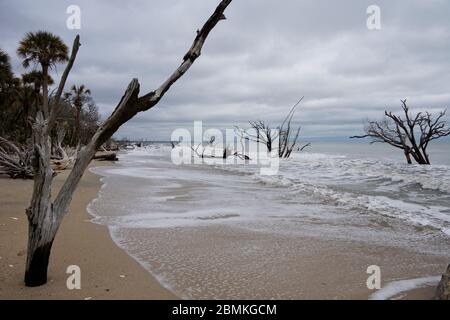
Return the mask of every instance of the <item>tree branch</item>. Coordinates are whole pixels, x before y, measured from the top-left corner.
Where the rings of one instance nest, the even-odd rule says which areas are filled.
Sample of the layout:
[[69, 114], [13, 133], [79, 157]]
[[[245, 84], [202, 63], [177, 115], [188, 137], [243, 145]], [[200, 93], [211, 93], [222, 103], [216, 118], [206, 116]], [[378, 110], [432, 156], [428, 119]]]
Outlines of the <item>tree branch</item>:
[[64, 71], [61, 77], [58, 88], [55, 95], [52, 99], [50, 115], [48, 127], [49, 132], [53, 127], [58, 111], [57, 109], [69, 74], [72, 68], [74, 63], [80, 46], [81, 46], [80, 41], [80, 37], [78, 34], [75, 38], [73, 43], [71, 55]]
[[57, 196], [54, 203], [54, 209], [57, 215], [64, 215], [67, 210], [74, 192], [84, 172], [89, 164], [97, 149], [118, 130], [120, 126], [132, 118], [139, 112], [148, 110], [157, 104], [170, 87], [174, 83], [186, 72], [201, 53], [201, 49], [209, 33], [216, 25], [221, 20], [225, 19], [223, 13], [226, 8], [231, 2], [231, 0], [222, 0], [208, 20], [197, 34], [193, 43], [190, 49], [184, 57], [182, 63], [162, 85], [158, 89], [138, 98], [140, 85], [137, 79], [132, 80], [118, 105], [110, 116], [99, 128], [94, 135], [90, 143], [81, 149], [73, 168]]
[[178, 79], [184, 75], [194, 62], [201, 54], [201, 50], [206, 39], [210, 32], [220, 20], [226, 19], [223, 13], [226, 8], [231, 2], [233, 0], [222, 0], [214, 12], [200, 30], [198, 31], [193, 43], [189, 50], [184, 56], [181, 64], [162, 85], [154, 91], [150, 92], [139, 98], [139, 111], [144, 111], [148, 110], [158, 103], [163, 96]]

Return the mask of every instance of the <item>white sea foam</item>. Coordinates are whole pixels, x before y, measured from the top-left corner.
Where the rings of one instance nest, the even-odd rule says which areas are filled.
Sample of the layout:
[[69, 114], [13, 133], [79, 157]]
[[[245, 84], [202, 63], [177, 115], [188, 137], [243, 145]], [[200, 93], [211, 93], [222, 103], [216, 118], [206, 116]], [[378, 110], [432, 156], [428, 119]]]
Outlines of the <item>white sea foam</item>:
[[428, 276], [430, 277], [425, 277], [403, 280], [396, 281], [390, 282], [374, 293], [368, 298], [371, 300], [387, 300], [391, 299], [400, 294], [415, 289], [424, 287], [431, 286], [435, 287], [440, 280], [440, 276]]
[[[311, 235], [326, 239], [361, 240], [374, 245], [405, 247], [422, 255], [429, 253], [442, 256], [448, 255], [448, 238], [450, 227], [450, 194], [447, 188], [450, 168], [446, 166], [407, 166], [390, 161], [354, 158], [342, 154], [308, 153], [295, 154], [289, 159], [280, 161], [279, 174], [271, 176], [260, 175], [258, 166], [237, 160], [235, 164], [216, 163], [175, 165], [170, 162], [170, 147], [138, 148], [120, 156], [119, 166], [94, 168], [94, 172], [103, 175], [103, 185], [99, 197], [89, 205], [89, 212], [95, 217], [94, 222], [108, 225], [114, 240], [148, 270], [152, 271], [161, 283], [183, 297], [223, 297], [220, 290], [226, 290], [226, 297], [255, 292], [264, 293], [266, 281], [263, 274], [270, 269], [263, 264], [256, 265], [262, 269], [254, 274], [255, 265], [249, 268], [249, 264], [264, 257], [266, 263], [273, 256], [274, 266], [280, 258], [297, 250], [302, 242], [298, 236]], [[228, 233], [219, 235], [226, 245], [212, 255], [195, 249], [189, 230], [197, 230], [196, 237], [215, 225], [246, 234], [255, 231], [261, 237], [255, 250], [254, 234], [244, 242], [237, 241], [233, 247], [227, 244], [235, 238]], [[404, 292], [437, 280], [428, 277], [391, 283], [375, 294], [374, 298], [396, 298]], [[241, 280], [242, 275], [256, 276], [253, 287], [243, 286]], [[240, 258], [231, 264], [230, 257], [241, 257], [248, 260], [244, 265]], [[286, 239], [282, 247], [271, 239]], [[425, 274], [434, 274], [436, 270], [423, 269]], [[296, 296], [296, 289], [283, 297]], [[199, 266], [207, 270], [209, 280], [204, 277], [205, 273]], [[279, 278], [285, 289], [289, 283]], [[214, 284], [226, 284], [226, 288], [219, 288]], [[219, 270], [227, 262], [231, 267]], [[216, 250], [215, 242], [211, 250]], [[152, 238], [149, 234], [159, 235]]]
[[[127, 218], [119, 221], [129, 226], [158, 226], [191, 225], [217, 222], [223, 219], [201, 219], [203, 212], [214, 214], [226, 204], [227, 214], [238, 214], [232, 221], [252, 217], [261, 218], [277, 215], [294, 215], [297, 210], [281, 203], [295, 202], [298, 197], [307, 197], [317, 203], [310, 210], [324, 212], [316, 209], [320, 204], [333, 205], [344, 210], [362, 213], [369, 212], [406, 221], [414, 225], [431, 227], [450, 236], [450, 167], [445, 165], [437, 166], [410, 166], [387, 161], [348, 158], [344, 155], [305, 152], [293, 154], [291, 158], [280, 162], [280, 169], [277, 175], [270, 176], [260, 175], [258, 166], [246, 165], [244, 160], [235, 164], [187, 165], [175, 166], [170, 163], [170, 146], [138, 148], [122, 156], [122, 166], [118, 167], [97, 169], [101, 174], [112, 177], [125, 176], [141, 179], [148, 179], [148, 191], [128, 205], [130, 209], [124, 208]], [[194, 206], [188, 210], [178, 205]], [[240, 212], [245, 202], [245, 212]], [[153, 213], [149, 216], [145, 208]], [[138, 217], [135, 212], [143, 212]], [[231, 175], [224, 176], [228, 171]], [[194, 184], [194, 188], [188, 187]]]

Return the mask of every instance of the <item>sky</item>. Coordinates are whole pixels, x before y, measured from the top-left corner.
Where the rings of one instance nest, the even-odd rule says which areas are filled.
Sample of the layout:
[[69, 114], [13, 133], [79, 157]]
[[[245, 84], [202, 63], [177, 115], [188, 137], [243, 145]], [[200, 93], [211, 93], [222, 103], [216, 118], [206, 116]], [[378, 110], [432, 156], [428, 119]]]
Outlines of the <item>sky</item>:
[[[365, 119], [381, 119], [385, 110], [400, 111], [400, 99], [407, 98], [412, 109], [435, 112], [450, 106], [450, 0], [347, 0], [335, 1], [309, 0], [233, 0], [225, 13], [227, 20], [221, 21], [210, 34], [200, 56], [185, 76], [176, 83], [157, 106], [126, 123], [114, 136], [134, 139], [169, 140], [173, 130], [179, 128], [192, 129], [194, 121], [203, 121], [203, 128], [231, 129], [235, 125], [246, 127], [249, 120], [262, 120], [277, 126], [296, 101], [305, 96], [294, 118], [295, 125], [301, 125], [303, 137], [345, 137], [362, 133]], [[218, 0], [149, 0], [122, 1], [0, 0], [0, 47], [10, 55], [15, 73], [19, 75], [25, 72], [15, 51], [24, 34], [29, 31], [46, 30], [59, 35], [70, 47], [76, 34], [80, 34], [82, 44], [66, 87], [83, 84], [90, 88], [103, 120], [113, 111], [132, 78], [139, 78], [142, 95], [158, 87], [177, 67], [194, 39], [196, 30], [200, 28], [216, 7]], [[78, 5], [81, 11], [81, 30], [67, 29], [66, 22], [69, 16], [66, 11], [69, 5]], [[380, 30], [369, 30], [367, 24], [369, 4], [380, 7]], [[52, 76], [58, 80], [65, 66], [58, 65]]]

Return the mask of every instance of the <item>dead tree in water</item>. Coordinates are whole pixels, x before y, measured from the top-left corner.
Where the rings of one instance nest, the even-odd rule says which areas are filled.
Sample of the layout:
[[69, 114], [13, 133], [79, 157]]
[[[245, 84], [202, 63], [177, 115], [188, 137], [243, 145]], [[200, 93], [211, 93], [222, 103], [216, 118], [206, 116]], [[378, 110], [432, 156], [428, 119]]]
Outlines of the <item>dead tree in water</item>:
[[[291, 122], [294, 115], [297, 107], [304, 98], [303, 96], [292, 108], [284, 120], [279, 128], [279, 148], [278, 150], [280, 158], [289, 158], [292, 152], [295, 147], [300, 133], [301, 127], [298, 127], [296, 131], [295, 136], [292, 138], [291, 134], [293, 133], [291, 126]], [[299, 149], [302, 150], [311, 145], [311, 143], [307, 143]]]
[[[281, 158], [289, 158], [297, 143], [301, 127], [298, 127], [295, 131], [292, 130], [291, 123], [297, 107], [303, 99], [303, 96], [291, 109], [287, 116], [284, 119], [281, 125], [275, 129], [273, 128], [267, 123], [263, 121], [249, 121], [252, 130], [245, 130], [235, 126], [235, 132], [241, 139], [245, 138], [258, 144], [263, 144], [266, 148], [268, 153], [272, 151], [278, 138], [278, 156]], [[297, 150], [301, 151], [312, 144], [308, 143]], [[293, 135], [294, 131], [295, 135]]]
[[371, 143], [382, 142], [403, 150], [406, 159], [408, 164], [412, 163], [411, 157], [419, 164], [430, 165], [430, 159], [427, 152], [427, 148], [430, 142], [439, 138], [450, 135], [450, 129], [442, 118], [445, 116], [445, 111], [441, 111], [435, 118], [428, 112], [424, 113], [420, 112], [414, 115], [411, 114], [405, 100], [401, 100], [404, 117], [400, 115], [396, 115], [391, 112], [385, 111], [385, 119], [382, 121], [370, 121], [366, 124], [365, 129], [366, 135], [354, 136], [350, 138], [361, 138], [370, 137], [373, 139]]
[[105, 122], [100, 125], [89, 143], [81, 148], [78, 153], [73, 168], [56, 197], [52, 198], [51, 192], [53, 179], [53, 171], [51, 165], [51, 142], [50, 133], [54, 127], [57, 111], [56, 107], [60, 102], [66, 81], [73, 65], [80, 46], [80, 39], [77, 35], [74, 41], [70, 58], [63, 73], [56, 92], [50, 101], [44, 97], [43, 103], [39, 108], [33, 127], [34, 159], [34, 169], [35, 175], [33, 192], [30, 206], [26, 211], [29, 223], [28, 244], [25, 280], [26, 286], [38, 286], [47, 283], [47, 272], [50, 254], [54, 239], [63, 218], [67, 211], [73, 195], [80, 181], [82, 176], [96, 152], [121, 126], [140, 112], [147, 111], [156, 105], [175, 82], [182, 77], [200, 55], [204, 43], [210, 32], [220, 20], [226, 19], [223, 13], [232, 0], [222, 0], [202, 28], [198, 31], [191, 47], [185, 55], [181, 64], [158, 88], [143, 95], [139, 95], [140, 84], [136, 78], [131, 81], [123, 96], [113, 112]]
[[256, 132], [255, 136], [252, 134], [247, 132], [249, 138], [258, 143], [263, 143], [266, 147], [268, 152], [272, 152], [273, 143], [279, 136], [279, 131], [277, 130], [273, 130], [269, 124], [268, 124], [263, 121], [250, 121], [251, 128], [253, 128]]

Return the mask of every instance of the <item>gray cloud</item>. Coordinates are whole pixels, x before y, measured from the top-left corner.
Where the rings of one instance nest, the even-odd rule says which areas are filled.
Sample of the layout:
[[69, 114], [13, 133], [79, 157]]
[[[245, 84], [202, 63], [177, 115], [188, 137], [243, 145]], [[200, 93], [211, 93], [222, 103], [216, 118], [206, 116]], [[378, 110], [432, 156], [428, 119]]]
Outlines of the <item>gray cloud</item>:
[[[373, 1], [360, 0], [318, 1], [235, 0], [226, 11], [228, 20], [220, 23], [207, 40], [202, 55], [185, 77], [178, 82], [157, 107], [146, 113], [141, 114], [120, 129], [118, 136], [155, 139], [168, 139], [172, 130], [181, 127], [191, 128], [193, 120], [203, 120], [205, 126], [228, 127], [254, 119], [265, 119], [275, 124], [302, 95], [305, 99], [296, 117], [305, 136], [346, 136], [361, 132], [364, 118], [379, 118], [385, 108], [398, 110], [400, 98], [408, 98], [412, 107], [438, 110], [450, 105], [450, 62], [447, 55], [450, 50], [450, 3], [445, 0], [420, 1], [416, 0], [376, 1], [381, 8], [382, 31], [369, 31], [366, 27], [366, 9]], [[132, 77], [139, 77], [142, 93], [151, 90], [161, 83], [180, 62], [195, 34], [213, 10], [218, 1], [191, 0], [116, 1], [4, 1], [0, 3], [0, 46], [11, 55], [16, 73], [24, 72], [14, 52], [18, 42], [27, 31], [45, 29], [61, 36], [68, 44], [72, 43], [75, 32], [66, 28], [66, 7], [71, 4], [79, 5], [82, 11], [81, 48], [69, 83], [83, 83], [91, 89], [104, 118], [112, 111]], [[63, 67], [59, 67], [54, 76], [58, 76]]]

